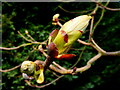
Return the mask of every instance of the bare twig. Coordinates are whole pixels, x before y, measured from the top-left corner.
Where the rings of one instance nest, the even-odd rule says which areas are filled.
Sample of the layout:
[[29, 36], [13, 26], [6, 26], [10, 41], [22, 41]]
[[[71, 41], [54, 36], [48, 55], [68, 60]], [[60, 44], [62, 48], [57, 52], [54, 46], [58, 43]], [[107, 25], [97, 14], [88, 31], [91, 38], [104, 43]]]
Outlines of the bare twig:
[[78, 60], [73, 64], [71, 68], [73, 68], [79, 63], [84, 52], [86, 48], [86, 47], [85, 45], [82, 51], [79, 56]]
[[[92, 31], [92, 35], [93, 35], [96, 28], [101, 21], [104, 15], [105, 11], [105, 9], [103, 7], [100, 18], [99, 19], [95, 24]], [[109, 0], [108, 1], [104, 6], [107, 6], [109, 4]], [[98, 5], [98, 4], [97, 3], [97, 5]]]
[[97, 26], [100, 22], [102, 19], [104, 15], [105, 10], [103, 8], [101, 15], [99, 19], [95, 24], [93, 28], [92, 34], [92, 36]]
[[[77, 40], [80, 43], [89, 46], [93, 47], [95, 49], [99, 52], [102, 53], [103, 56], [105, 55], [105, 56], [120, 56], [120, 51], [114, 51], [114, 52], [107, 52], [101, 48], [100, 46], [97, 45], [96, 42], [93, 40], [93, 38], [91, 40], [92, 40], [92, 43], [87, 43], [79, 39]], [[93, 44], [92, 44], [93, 43]]]
[[[97, 55], [90, 59], [87, 63], [88, 64], [80, 68], [76, 68], [76, 72], [75, 70], [74, 73], [81, 72], [83, 72], [87, 70], [92, 66], [90, 65], [102, 56], [101, 52], [100, 54], [99, 52]], [[73, 69], [68, 69], [62, 70], [57, 68], [52, 65], [51, 64], [49, 68], [58, 73], [63, 74], [73, 74]]]
[[114, 11], [120, 11], [120, 8], [117, 8], [115, 9], [107, 7], [98, 2], [94, 0], [91, 0], [103, 8], [107, 10]]
[[42, 47], [43, 46], [39, 46], [38, 49], [45, 57], [48, 57], [47, 53], [46, 53]]
[[93, 10], [88, 10], [77, 12], [75, 12], [69, 11], [65, 9], [60, 6], [58, 6], [60, 9], [68, 13], [74, 13], [78, 14], [76, 13], [80, 14], [87, 13]]
[[66, 69], [62, 67], [58, 64], [55, 62], [52, 63], [57, 67], [62, 70], [66, 70]]
[[99, 50], [96, 46], [91, 43], [88, 43], [83, 41], [79, 39], [77, 41], [82, 44], [87, 45], [85, 46], [90, 46], [97, 50], [98, 52]]
[[120, 51], [116, 51], [112, 52], [107, 52], [106, 51], [105, 56], [120, 56]]
[[16, 69], [20, 67], [21, 65], [22, 64], [18, 65], [10, 69], [4, 70], [0, 69], [0, 72], [8, 72]]
[[[93, 34], [93, 26], [94, 20], [94, 16], [92, 16], [91, 24], [90, 27], [89, 40], [88, 42], [90, 42]], [[94, 11], [94, 13], [95, 13], [95, 12]]]
[[43, 88], [52, 84], [57, 81], [63, 77], [65, 76], [63, 75], [60, 76], [54, 80], [47, 84], [39, 86], [37, 85], [33, 85], [27, 80], [24, 81], [29, 85], [29, 86], [39, 88]]
[[82, 49], [70, 48], [70, 50], [80, 51], [84, 50]]
[[103, 54], [107, 52], [104, 50], [96, 44], [96, 42], [92, 39], [94, 38], [91, 39], [94, 45], [91, 45], [94, 46], [95, 45], [96, 46], [96, 50], [99, 52], [103, 53]]
[[26, 59], [24, 60], [28, 60], [32, 53], [36, 50], [38, 49], [34, 49], [31, 51], [30, 52]]
[[29, 42], [33, 42], [33, 41], [28, 39], [23, 35], [19, 32], [21, 31], [17, 31], [20, 36], [24, 39]]
[[[88, 42], [90, 42], [90, 41], [92, 37], [92, 32], [94, 19], [94, 15], [98, 9], [98, 5], [96, 5], [95, 9], [88, 15], [93, 15], [92, 18], [90, 27], [89, 40]], [[79, 56], [78, 60], [76, 61], [74, 65], [73, 64], [71, 68], [75, 67], [80, 61], [83, 54], [86, 48], [86, 47], [85, 45], [83, 49]], [[76, 40], [80, 43], [79, 40], [80, 39]], [[85, 42], [81, 42], [84, 43], [85, 44]], [[87, 42], [86, 44], [88, 44]], [[80, 41], [81, 41], [82, 40], [80, 40]], [[90, 45], [90, 44], [89, 43], [89, 45]]]
[[90, 59], [87, 63], [88, 64], [83, 67], [79, 68], [76, 69], [76, 72], [83, 72], [87, 70], [92, 66], [90, 65], [102, 56], [101, 52], [100, 54], [99, 52], [97, 55]]
[[54, 58], [52, 58], [49, 56], [48, 55], [43, 65], [44, 67], [44, 71], [47, 69], [54, 60]]
[[11, 48], [1, 47], [0, 48], [0, 49], [7, 50], [14, 50], [18, 49], [22, 47], [28, 46], [34, 44], [43, 44], [45, 43], [35, 42], [31, 42], [33, 43], [28, 43], [22, 44], [16, 47]]
[[31, 36], [27, 30], [25, 30], [26, 35], [33, 41], [36, 42], [32, 36]]

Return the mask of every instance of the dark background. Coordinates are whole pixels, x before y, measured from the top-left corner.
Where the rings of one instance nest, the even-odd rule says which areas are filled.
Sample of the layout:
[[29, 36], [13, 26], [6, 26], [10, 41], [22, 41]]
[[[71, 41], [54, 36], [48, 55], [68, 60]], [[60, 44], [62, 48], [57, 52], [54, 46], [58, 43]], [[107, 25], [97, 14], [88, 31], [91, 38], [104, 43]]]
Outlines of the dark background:
[[[54, 26], [50, 23], [52, 23], [52, 16], [57, 13], [61, 14], [60, 15], [60, 19], [62, 19], [65, 21], [61, 21], [62, 24], [66, 21], [80, 15], [90, 13], [89, 11], [94, 9], [95, 7], [95, 3], [91, 2], [73, 2], [66, 3], [50, 2], [52, 3], [46, 2], [22, 2], [13, 2], [7, 3], [9, 2], [5, 2], [3, 3], [2, 4], [2, 46], [5, 47], [14, 47], [20, 45], [24, 43], [27, 43], [17, 32], [18, 29], [23, 35], [26, 35], [24, 30], [28, 30], [30, 35], [36, 40], [41, 42], [47, 39], [49, 35], [50, 32], [56, 28], [60, 29], [59, 28], [58, 26]], [[95, 90], [102, 89], [111, 89], [119, 88], [120, 90], [120, 57], [115, 56], [117, 57], [106, 56], [99, 59], [94, 63], [90, 69], [82, 73], [83, 74], [78, 73], [78, 74], [73, 76], [71, 75], [65, 75], [63, 78], [49, 86], [42, 89], [40, 90], [44, 90], [53, 89], [53, 90], [60, 89], [81, 90], [86, 90], [91, 89]], [[119, 24], [120, 16], [120, 12], [116, 11], [118, 12], [110, 11], [106, 10], [104, 16], [102, 20], [99, 24], [96, 29], [93, 37], [97, 44], [102, 48], [107, 51], [115, 51], [120, 50], [120, 22]], [[13, 50], [9, 51], [3, 50], [2, 53], [2, 69], [8, 69], [20, 64], [21, 63], [26, 59], [30, 52], [32, 50], [32, 46], [36, 46], [38, 45], [34, 45], [30, 46], [23, 47], [17, 50]], [[3, 90], [25, 90], [23, 89], [30, 90], [38, 90], [40, 89], [29, 87], [24, 81], [24, 80], [21, 75], [20, 69], [15, 69], [17, 70], [9, 71], [11, 72], [2, 73], [2, 84]], [[83, 54], [81, 61], [77, 64], [77, 68], [85, 65], [88, 60], [92, 57], [98, 53], [92, 48], [90, 47], [87, 47]], [[73, 65], [78, 58], [81, 52], [82, 51], [76, 51], [70, 50], [69, 53], [73, 53], [77, 55], [77, 56], [74, 60], [70, 61], [57, 61], [61, 65], [68, 68]], [[33, 61], [37, 59], [41, 60], [45, 60], [45, 57], [38, 52], [39, 51], [34, 51], [31, 56], [30, 54], [29, 60]], [[45, 79], [46, 77], [45, 83], [47, 83], [53, 80], [58, 77], [52, 75], [54, 74], [49, 71], [47, 71], [45, 75]], [[109, 3], [108, 7], [115, 8], [120, 8], [120, 4], [117, 2], [113, 3]], [[96, 13], [95, 18], [95, 22], [100, 18], [101, 10], [100, 8]], [[87, 41], [89, 36], [89, 32], [86, 32], [81, 38], [82, 40]], [[73, 46], [74, 47], [78, 49], [83, 49], [84, 45], [82, 45], [76, 42]], [[59, 8], [59, 6], [60, 6], [67, 10], [71, 12], [81, 12], [79, 13], [72, 13], [66, 12]], [[87, 13], [83, 13], [83, 11], [88, 11]], [[32, 82], [36, 84], [35, 80]], [[15, 28], [16, 30], [13, 29]]]

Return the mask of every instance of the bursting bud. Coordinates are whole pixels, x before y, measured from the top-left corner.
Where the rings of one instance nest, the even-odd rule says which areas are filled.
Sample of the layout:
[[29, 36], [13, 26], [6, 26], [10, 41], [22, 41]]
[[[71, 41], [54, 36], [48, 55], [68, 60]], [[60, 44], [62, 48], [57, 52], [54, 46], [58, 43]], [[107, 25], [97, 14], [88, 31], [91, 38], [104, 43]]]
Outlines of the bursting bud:
[[58, 25], [58, 20], [59, 22], [58, 18], [60, 15], [59, 14], [55, 14], [53, 17], [52, 22], [53, 20], [52, 24], [54, 25]]
[[28, 34], [29, 33], [28, 30], [25, 30], [25, 33]]
[[56, 18], [57, 20], [60, 15], [58, 14], [56, 14], [54, 15], [52, 20], [55, 21], [56, 21]]
[[42, 64], [38, 63], [38, 61], [34, 62], [30, 61], [24, 61], [21, 66], [21, 69], [22, 75], [24, 79], [31, 79], [35, 78], [38, 84], [39, 82], [40, 84], [44, 82], [44, 75], [43, 71], [44, 73], [44, 68]]
[[71, 20], [70, 20], [63, 25], [59, 31], [55, 29], [51, 34], [50, 33], [48, 45], [50, 45], [51, 42], [55, 44], [54, 47], [55, 45], [58, 51], [58, 56], [62, 54], [67, 53], [70, 48], [75, 41], [79, 38], [80, 38], [80, 37], [87, 27], [89, 23], [89, 22], [92, 17], [87, 15], [81, 15], [83, 16], [79, 16]]
[[81, 15], [83, 16], [79, 16], [65, 23], [61, 28], [59, 32], [55, 38], [53, 42], [54, 43], [55, 43], [57, 48], [59, 52], [59, 54], [66, 53], [74, 42], [80, 37], [87, 27], [89, 23], [89, 21], [91, 18], [91, 16], [85, 15]]
[[30, 61], [24, 61], [21, 66], [21, 72], [23, 73], [30, 74], [34, 73], [35, 68], [36, 66], [34, 62]]

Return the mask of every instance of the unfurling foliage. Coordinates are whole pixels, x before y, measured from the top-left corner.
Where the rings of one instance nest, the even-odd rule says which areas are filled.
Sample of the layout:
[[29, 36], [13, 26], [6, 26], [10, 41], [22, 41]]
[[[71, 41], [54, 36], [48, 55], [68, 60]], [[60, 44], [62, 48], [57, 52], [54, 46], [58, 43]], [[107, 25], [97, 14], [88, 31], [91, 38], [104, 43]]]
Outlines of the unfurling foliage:
[[[43, 88], [47, 90], [50, 89], [69, 89], [76, 90], [105, 88], [109, 89], [110, 88], [119, 88], [120, 78], [119, 80], [120, 70], [120, 62], [119, 58], [120, 54], [120, 29], [119, 31], [120, 26], [119, 22], [120, 14], [120, 6], [118, 2], [110, 3], [112, 2], [97, 2], [93, 0], [93, 2], [76, 2], [78, 3], [72, 2], [53, 2], [55, 3], [49, 2], [32, 3], [28, 3], [3, 2], [2, 5], [2, 44], [0, 48], [2, 51], [2, 66], [0, 70], [2, 72], [2, 81], [1, 85], [4, 90], [8, 89], [11, 90], [31, 89], [40, 90], [37, 88]], [[60, 80], [58, 79], [63, 78]]]

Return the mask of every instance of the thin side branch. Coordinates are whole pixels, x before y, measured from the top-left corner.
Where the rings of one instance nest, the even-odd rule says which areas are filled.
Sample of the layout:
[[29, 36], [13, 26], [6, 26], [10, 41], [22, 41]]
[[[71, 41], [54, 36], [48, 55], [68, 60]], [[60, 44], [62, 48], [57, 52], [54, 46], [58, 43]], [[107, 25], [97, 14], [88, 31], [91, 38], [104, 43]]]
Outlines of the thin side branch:
[[66, 70], [66, 69], [62, 67], [58, 64], [55, 62], [52, 63], [57, 67], [62, 70]]
[[107, 52], [106, 51], [105, 56], [120, 56], [120, 51], [117, 51], [113, 52]]
[[0, 72], [8, 72], [16, 69], [20, 67], [21, 65], [22, 64], [18, 65], [10, 69], [4, 70], [0, 69]]
[[28, 46], [34, 44], [43, 44], [45, 43], [35, 42], [31, 42], [33, 43], [28, 43], [22, 44], [16, 47], [11, 48], [1, 47], [0, 48], [0, 49], [5, 50], [14, 50], [18, 49], [22, 47]]
[[[101, 48], [96, 44], [96, 42], [93, 40], [93, 38], [91, 40], [92, 40], [92, 43], [87, 43], [79, 39], [77, 40], [80, 43], [85, 45], [93, 47], [94, 49], [96, 49], [98, 52], [102, 53], [103, 56], [120, 56], [120, 51], [114, 51], [114, 52], [107, 52]], [[93, 43], [93, 44], [92, 44]]]
[[33, 42], [33, 41], [28, 39], [23, 35], [19, 32], [21, 31], [17, 31], [20, 36], [24, 39], [29, 42]]
[[47, 84], [39, 86], [37, 85], [33, 85], [27, 80], [24, 81], [29, 85], [29, 86], [39, 88], [43, 88], [52, 84], [57, 81], [63, 77], [65, 76], [63, 75], [60, 76], [54, 80]]
[[[102, 56], [101, 52], [100, 54], [99, 52], [97, 55], [90, 59], [87, 63], [88, 64], [80, 68], [76, 68], [75, 72], [73, 69], [70, 69], [66, 70], [68, 69], [62, 70], [57, 68], [52, 65], [49, 66], [49, 68], [58, 73], [63, 74], [71, 74], [81, 72], [83, 72], [87, 70], [92, 66], [90, 65]], [[73, 73], [73, 71], [74, 71], [74, 72]]]
[[99, 52], [97, 55], [90, 59], [87, 63], [88, 64], [83, 67], [77, 69], [76, 72], [83, 72], [87, 70], [92, 66], [90, 65], [102, 56], [101, 52], [100, 54]]
[[104, 54], [105, 52], [106, 54], [106, 51], [99, 47], [93, 39], [92, 37], [91, 40], [94, 45], [95, 45], [98, 50], [98, 52], [100, 52]]
[[76, 13], [80, 14], [87, 13], [91, 11], [94, 11], [92, 10], [87, 10], [79, 12], [75, 12], [69, 11], [65, 9], [60, 6], [58, 6], [60, 9], [68, 13]]
[[36, 42], [34, 38], [31, 36], [27, 30], [25, 30], [26, 35], [33, 41]]
[[107, 7], [98, 2], [94, 0], [91, 0], [103, 8], [107, 10], [114, 11], [120, 11], [120, 8], [117, 8], [115, 9]]

